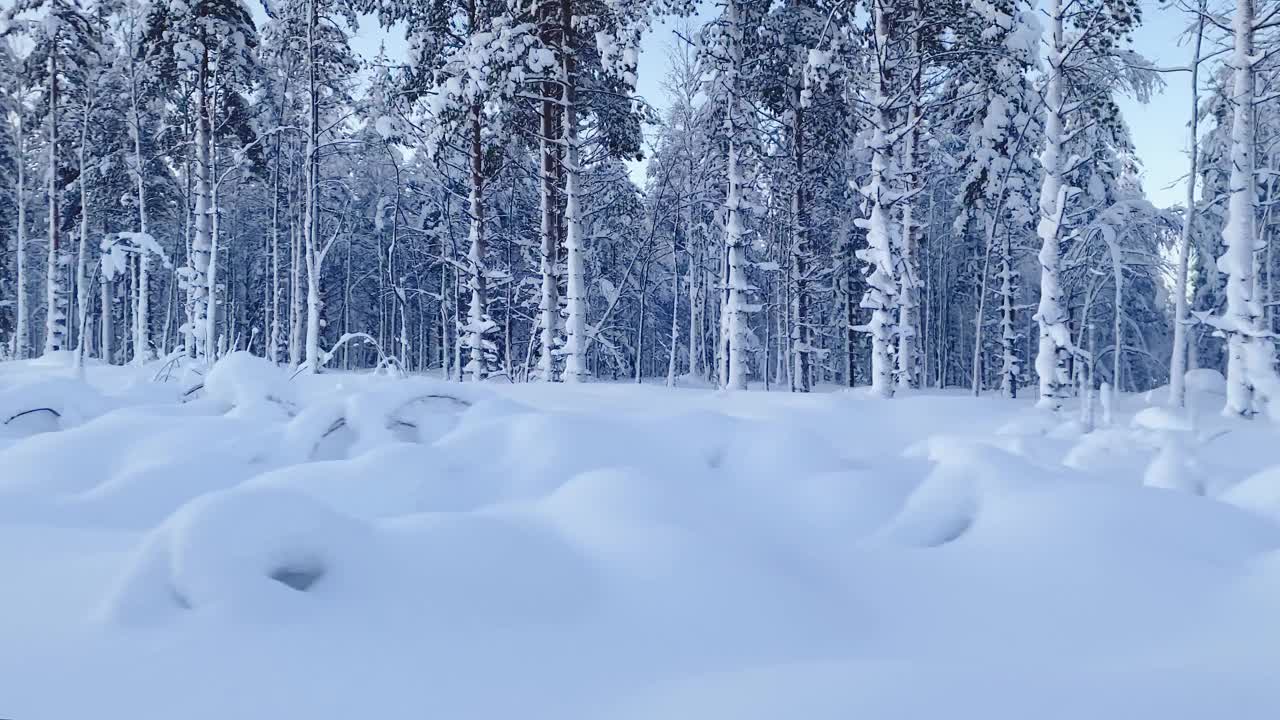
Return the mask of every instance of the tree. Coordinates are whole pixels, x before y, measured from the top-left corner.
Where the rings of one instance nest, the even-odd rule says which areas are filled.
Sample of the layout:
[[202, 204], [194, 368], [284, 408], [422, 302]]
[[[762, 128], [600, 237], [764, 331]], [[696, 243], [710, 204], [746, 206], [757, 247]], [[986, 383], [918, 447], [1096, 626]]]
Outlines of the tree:
[[[64, 350], [68, 345], [69, 296], [66, 274], [70, 259], [61, 237], [61, 194], [64, 189], [65, 169], [60, 163], [59, 140], [61, 85], [66, 71], [78, 69], [75, 60], [83, 53], [97, 53], [97, 27], [78, 0], [20, 0], [0, 18], [10, 30], [23, 25], [32, 33], [34, 44], [32, 59], [39, 62], [28, 65], [43, 82], [45, 89], [41, 102], [46, 124], [48, 225], [45, 308], [46, 312], [44, 349], [46, 353]], [[23, 14], [44, 16], [41, 22], [17, 23], [15, 19]]]
[[1231, 59], [1234, 81], [1232, 96], [1231, 153], [1228, 209], [1222, 232], [1225, 250], [1218, 263], [1226, 272], [1226, 307], [1213, 323], [1227, 337], [1227, 394], [1224, 414], [1247, 417], [1256, 413], [1280, 391], [1280, 381], [1275, 376], [1273, 343], [1262, 323], [1264, 315], [1257, 288], [1257, 251], [1266, 248], [1258, 239], [1255, 204], [1258, 191], [1255, 160], [1256, 127], [1255, 122], [1255, 66], [1262, 58], [1256, 54], [1255, 35], [1259, 21], [1255, 16], [1254, 0], [1237, 0], [1233, 21], [1234, 47]]
[[219, 214], [216, 193], [222, 179], [217, 174], [217, 139], [222, 134], [244, 134], [244, 103], [238, 91], [249, 82], [257, 41], [256, 28], [248, 11], [240, 0], [196, 0], [187, 4], [170, 1], [155, 4], [148, 19], [147, 42], [157, 44], [165, 55], [172, 53], [173, 65], [165, 64], [159, 82], [168, 80], [177, 86], [178, 75], [186, 75], [191, 93], [191, 140], [193, 151], [190, 167], [193, 180], [192, 234], [183, 279], [187, 293], [187, 321], [185, 327], [188, 354], [200, 362], [213, 362], [217, 354], [217, 235]]
[[707, 26], [704, 44], [704, 62], [707, 68], [707, 94], [716, 99], [718, 115], [722, 118], [723, 143], [725, 155], [724, 169], [726, 189], [723, 205], [724, 262], [722, 274], [723, 296], [721, 303], [718, 378], [723, 389], [746, 390], [749, 372], [748, 354], [753, 344], [747, 316], [755, 309], [750, 300], [752, 287], [748, 279], [746, 249], [748, 242], [746, 222], [749, 186], [755, 171], [752, 165], [755, 153], [753, 140], [754, 124], [743, 78], [753, 36], [749, 29], [755, 26], [757, 7], [742, 0], [726, 0], [720, 4], [721, 16]]
[[1021, 3], [992, 4], [975, 3], [958, 26], [966, 47], [975, 50], [957, 62], [957, 71], [944, 88], [955, 134], [962, 145], [957, 161], [961, 172], [956, 230], [962, 237], [973, 227], [982, 238], [983, 267], [975, 319], [972, 388], [975, 395], [982, 389], [984, 373], [982, 365], [990, 259], [996, 257], [998, 285], [993, 292], [999, 298], [1000, 384], [1002, 396], [1015, 398], [1022, 364], [1017, 343], [1021, 340], [1016, 313], [1020, 291], [1019, 261], [1025, 238], [1032, 234], [1031, 222], [1035, 215], [1034, 182], [1040, 170], [1032, 151], [1038, 144], [1041, 129], [1038, 120], [1039, 99], [1031, 83], [1031, 73], [1038, 65], [1038, 47], [1033, 10]]
[[1118, 115], [1110, 94], [1116, 89], [1143, 89], [1143, 79], [1131, 69], [1132, 63], [1121, 62], [1118, 46], [1140, 21], [1140, 8], [1136, 0], [1084, 0], [1064, 4], [1061, 0], [1049, 0], [1046, 10], [1048, 18], [1048, 43], [1044, 101], [1044, 147], [1041, 154], [1042, 178], [1039, 199], [1040, 220], [1036, 229], [1040, 238], [1040, 300], [1035, 318], [1039, 326], [1039, 343], [1035, 364], [1039, 380], [1039, 406], [1057, 411], [1071, 389], [1067, 369], [1068, 356], [1083, 352], [1072, 343], [1061, 279], [1061, 262], [1063, 226], [1073, 189], [1064, 179], [1076, 166], [1066, 148], [1080, 128], [1095, 120], [1108, 121]]
[[30, 324], [31, 309], [28, 291], [29, 278], [27, 268], [27, 219], [28, 197], [27, 175], [29, 164], [28, 138], [26, 128], [30, 126], [33, 102], [36, 90], [32, 80], [34, 74], [28, 65], [29, 59], [20, 57], [15, 46], [11, 42], [0, 47], [0, 81], [4, 82], [0, 94], [0, 113], [3, 117], [4, 156], [12, 174], [12, 205], [14, 213], [14, 242], [11, 251], [15, 259], [12, 280], [14, 291], [14, 315], [9, 353], [14, 359], [26, 359], [31, 351]]

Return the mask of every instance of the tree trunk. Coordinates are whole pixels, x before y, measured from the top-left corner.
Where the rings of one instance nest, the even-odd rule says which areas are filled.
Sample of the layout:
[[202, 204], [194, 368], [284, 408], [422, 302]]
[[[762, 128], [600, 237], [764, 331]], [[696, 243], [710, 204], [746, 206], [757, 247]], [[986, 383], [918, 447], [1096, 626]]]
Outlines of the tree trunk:
[[[88, 170], [86, 156], [90, 112], [87, 107], [81, 122], [80, 142], [77, 151], [77, 160], [79, 175], [77, 182], [81, 206], [75, 280], [76, 316], [76, 352], [81, 359], [89, 348], [85, 331], [90, 299], [87, 272], [89, 249], [88, 233], [89, 215], [89, 188], [86, 182]], [[108, 363], [110, 358], [104, 358]]]
[[1175, 309], [1173, 343], [1170, 365], [1169, 405], [1179, 408], [1185, 406], [1185, 376], [1187, 368], [1188, 344], [1187, 334], [1189, 318], [1187, 294], [1188, 286], [1188, 266], [1196, 211], [1195, 190], [1198, 177], [1198, 130], [1199, 124], [1198, 83], [1206, 8], [1204, 0], [1199, 0], [1197, 22], [1193, 45], [1192, 61], [1190, 65], [1191, 105], [1189, 124], [1189, 168], [1186, 185], [1186, 204], [1180, 238], [1178, 264], [1175, 277]]
[[811, 371], [812, 338], [808, 270], [809, 236], [809, 214], [805, 163], [804, 116], [802, 101], [803, 64], [807, 58], [807, 52], [801, 51], [800, 64], [791, 88], [792, 122], [791, 126], [794, 181], [791, 200], [792, 240], [790, 249], [792, 274], [794, 285], [790, 307], [791, 345], [793, 364], [791, 375], [792, 390], [809, 392], [812, 384]]
[[565, 209], [564, 213], [566, 265], [566, 324], [565, 363], [563, 378], [565, 382], [579, 382], [587, 375], [586, 354], [588, 343], [586, 324], [586, 289], [580, 199], [580, 167], [577, 106], [577, 74], [574, 41], [572, 0], [560, 0], [561, 39], [561, 72], [563, 84], [562, 102], [563, 142], [565, 150], [564, 177]]
[[865, 222], [868, 246], [857, 255], [871, 266], [867, 281], [869, 287], [860, 305], [873, 311], [867, 329], [871, 336], [871, 387], [873, 394], [887, 398], [894, 395], [894, 369], [895, 324], [899, 300], [890, 213], [894, 168], [891, 119], [892, 73], [890, 49], [889, 9], [885, 7], [885, 0], [874, 0], [873, 9], [876, 46], [875, 76], [872, 86], [872, 101], [871, 176], [866, 192], [870, 201], [870, 216]]
[[908, 26], [911, 30], [911, 44], [910, 53], [915, 63], [911, 78], [906, 132], [903, 149], [903, 178], [905, 182], [905, 195], [902, 201], [900, 243], [900, 264], [898, 309], [897, 388], [904, 389], [919, 387], [918, 350], [919, 335], [918, 322], [918, 271], [917, 264], [918, 228], [914, 216], [916, 195], [920, 190], [920, 176], [917, 165], [919, 137], [922, 63], [921, 32], [917, 27], [922, 11], [921, 0], [915, 1], [908, 19]]
[[[277, 132], [274, 143], [272, 174], [272, 224], [270, 238], [270, 253], [271, 275], [269, 290], [269, 304], [267, 310], [269, 317], [266, 356], [273, 363], [279, 363], [282, 327], [280, 321], [281, 306], [280, 301], [281, 290], [280, 269], [280, 176], [281, 142]], [[282, 97], [281, 104], [282, 108], [279, 118], [283, 120], [283, 109], [284, 101]]]
[[[207, 309], [205, 317], [207, 326], [205, 334], [208, 344], [209, 362], [214, 363], [222, 350], [218, 330], [218, 277], [220, 233], [220, 189], [221, 181], [218, 175], [218, 149], [216, 140], [211, 133], [210, 140], [209, 169], [210, 185], [209, 226], [209, 256], [206, 297]], [[214, 102], [210, 104], [210, 127], [214, 126], [212, 113], [217, 106], [218, 74], [215, 70], [213, 78]]]
[[1273, 341], [1264, 335], [1261, 319], [1264, 314], [1258, 296], [1255, 245], [1257, 241], [1255, 210], [1257, 183], [1254, 173], [1256, 131], [1253, 108], [1255, 96], [1254, 57], [1254, 0], [1238, 0], [1234, 21], [1235, 41], [1232, 62], [1234, 73], [1230, 192], [1227, 214], [1222, 234], [1226, 248], [1218, 264], [1227, 271], [1225, 312], [1217, 324], [1227, 337], [1228, 347], [1226, 415], [1249, 417], [1257, 412], [1259, 399], [1268, 400], [1275, 389]]
[[[728, 75], [729, 107], [726, 116], [726, 128], [729, 137], [726, 162], [727, 180], [725, 238], [725, 297], [721, 321], [721, 347], [724, 353], [721, 386], [729, 390], [743, 390], [747, 389], [748, 355], [747, 295], [750, 289], [746, 276], [746, 245], [743, 215], [745, 208], [745, 181], [739, 155], [739, 134], [747, 130], [742, 124], [742, 116], [739, 76], [742, 59], [742, 49], [738, 37], [730, 40]], [[728, 7], [730, 34], [743, 33], [739, 16], [739, 0], [729, 0]]]
[[[140, 248], [139, 259], [139, 286], [135, 312], [134, 343], [134, 363], [140, 366], [152, 358], [150, 331], [149, 278], [150, 249]], [[142, 148], [142, 123], [136, 74], [131, 74], [130, 94], [134, 159], [134, 175], [137, 196], [139, 231], [143, 236], [149, 236], [149, 228], [146, 199], [144, 158]], [[104, 320], [109, 317], [109, 310], [105, 310]], [[104, 358], [109, 354], [104, 344]]]
[[211, 363], [214, 355], [213, 343], [216, 339], [209, 336], [210, 324], [208, 316], [210, 308], [209, 287], [209, 271], [212, 260], [212, 238], [210, 222], [212, 185], [211, 178], [211, 150], [212, 140], [208, 94], [208, 76], [209, 58], [207, 49], [202, 51], [197, 80], [196, 170], [194, 220], [195, 228], [191, 243], [190, 264], [192, 275], [189, 279], [188, 291], [192, 316], [190, 321], [195, 347], [195, 360]]
[[16, 236], [16, 314], [12, 353], [15, 359], [27, 359], [30, 353], [29, 306], [27, 293], [26, 248], [27, 241], [25, 171], [26, 162], [24, 129], [22, 121], [22, 113], [18, 112], [15, 139], [16, 145]]
[[[471, 294], [468, 311], [467, 344], [470, 352], [465, 374], [468, 380], [481, 381], [488, 376], [488, 361], [486, 357], [485, 336], [491, 324], [488, 303], [488, 293], [485, 260], [486, 252], [485, 223], [485, 210], [483, 200], [483, 148], [481, 142], [481, 108], [477, 102], [470, 107], [468, 132], [470, 148], [469, 197], [469, 250], [468, 254], [469, 274], [468, 284]], [[476, 28], [475, 0], [470, 3], [471, 13], [471, 27]]]
[[[540, 381], [551, 382], [555, 380], [555, 347], [559, 322], [559, 281], [558, 274], [559, 234], [559, 219], [557, 215], [556, 179], [559, 162], [557, 111], [560, 88], [556, 82], [548, 80], [541, 83], [543, 95], [540, 108], [540, 128], [539, 151], [541, 159], [540, 194], [541, 225], [540, 229], [541, 251], [541, 294], [539, 308], [541, 337], [537, 376]], [[539, 7], [539, 20], [542, 26], [543, 42], [549, 46], [554, 45], [553, 0], [544, 0]]]
[[1048, 0], [1047, 12], [1051, 26], [1052, 39], [1047, 50], [1048, 73], [1045, 96], [1045, 145], [1041, 157], [1043, 176], [1039, 199], [1040, 218], [1037, 229], [1041, 242], [1039, 261], [1041, 266], [1040, 301], [1035, 317], [1039, 326], [1039, 344], [1035, 363], [1039, 381], [1040, 395], [1037, 406], [1055, 411], [1059, 410], [1070, 389], [1070, 380], [1065, 370], [1071, 344], [1060, 279], [1060, 234], [1068, 192], [1063, 176], [1063, 154], [1066, 137], [1063, 120], [1065, 101], [1063, 55], [1068, 39], [1065, 35], [1062, 0]]
[[1017, 337], [1015, 310], [1015, 300], [1016, 288], [1015, 283], [1016, 271], [1013, 258], [1011, 235], [1007, 227], [1001, 243], [1001, 265], [1000, 269], [1001, 287], [1001, 318], [1000, 322], [1002, 359], [1001, 368], [1001, 395], [1008, 399], [1016, 398], [1017, 393], [1019, 368], [1015, 345]]
[[318, 188], [320, 167], [318, 142], [319, 122], [319, 84], [317, 76], [318, 61], [315, 34], [318, 21], [316, 0], [310, 0], [307, 7], [308, 19], [306, 40], [308, 57], [308, 96], [309, 100], [307, 134], [305, 157], [306, 162], [304, 220], [307, 279], [307, 310], [305, 360], [306, 370], [311, 373], [319, 372], [320, 358], [320, 326], [322, 302], [320, 288], [320, 276], [323, 254], [319, 246]]
[[57, 182], [58, 173], [57, 160], [58, 130], [58, 69], [56, 59], [56, 49], [51, 49], [48, 60], [49, 144], [48, 197], [48, 238], [46, 276], [46, 320], [45, 353], [57, 352], [65, 349], [67, 341], [67, 311], [64, 306], [66, 295], [64, 282], [59, 232], [60, 210]]

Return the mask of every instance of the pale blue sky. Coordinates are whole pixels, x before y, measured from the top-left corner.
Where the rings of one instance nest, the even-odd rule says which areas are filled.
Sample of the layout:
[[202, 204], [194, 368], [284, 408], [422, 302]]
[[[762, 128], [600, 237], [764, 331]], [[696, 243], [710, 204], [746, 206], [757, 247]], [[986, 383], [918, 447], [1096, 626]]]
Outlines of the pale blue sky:
[[[1145, 106], [1124, 97], [1120, 99], [1120, 106], [1133, 136], [1136, 152], [1144, 167], [1144, 187], [1149, 198], [1158, 208], [1183, 204], [1185, 197], [1184, 179], [1188, 162], [1186, 151], [1191, 98], [1189, 73], [1163, 73], [1166, 85]], [[1152, 0], [1144, 0], [1144, 23], [1134, 35], [1134, 48], [1159, 67], [1187, 66], [1192, 50], [1191, 44], [1179, 36], [1192, 23], [1189, 15]], [[1206, 42], [1206, 52], [1211, 44]]]
[[[1186, 170], [1186, 126], [1189, 110], [1189, 79], [1186, 73], [1165, 74], [1166, 85], [1145, 106], [1121, 97], [1120, 105], [1132, 132], [1137, 154], [1143, 165], [1144, 186], [1148, 196], [1158, 207], [1181, 204], [1185, 192], [1180, 181]], [[1190, 21], [1187, 15], [1154, 0], [1144, 0], [1144, 24], [1134, 36], [1134, 47], [1158, 66], [1179, 66], [1188, 63], [1190, 47], [1178, 37]], [[638, 88], [641, 95], [660, 110], [666, 105], [661, 85], [667, 68], [666, 55], [668, 46], [679, 41], [671, 29], [681, 21], [658, 23], [643, 41]], [[383, 31], [372, 18], [365, 18], [353, 43], [358, 51], [369, 57], [376, 53], [380, 43], [385, 42], [392, 57], [404, 55], [403, 35]], [[639, 181], [640, 172], [632, 172]]]

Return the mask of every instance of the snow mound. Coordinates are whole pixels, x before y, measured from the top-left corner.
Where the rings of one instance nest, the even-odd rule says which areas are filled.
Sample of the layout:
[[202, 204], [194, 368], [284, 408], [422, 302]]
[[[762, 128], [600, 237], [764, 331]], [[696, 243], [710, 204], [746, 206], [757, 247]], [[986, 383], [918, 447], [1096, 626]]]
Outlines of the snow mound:
[[[1033, 548], [1048, 561], [1080, 563], [1094, 553], [1108, 553], [1114, 562], [1126, 557], [1141, 558], [1143, 562], [1163, 564], [1167, 568], [1186, 567], [1188, 561], [1207, 564], [1241, 563], [1280, 544], [1280, 527], [1220, 502], [1192, 495], [1139, 486], [1078, 479], [1074, 481], [1045, 483], [1006, 493], [993, 493], [979, 518], [965, 538], [966, 542], [980, 543], [987, 546]], [[1189, 536], [1184, 529], [1190, 525], [1203, 529], [1203, 535]]]
[[391, 548], [394, 578], [383, 584], [386, 590], [366, 589], [364, 598], [380, 607], [417, 618], [426, 615], [429, 623], [453, 627], [459, 624], [507, 627], [570, 623], [597, 605], [602, 590], [597, 570], [584, 551], [544, 519], [523, 509], [511, 507], [459, 513], [427, 513], [390, 520], [380, 525], [385, 543]]
[[1135, 428], [1145, 430], [1162, 432], [1188, 432], [1194, 429], [1190, 415], [1184, 411], [1161, 405], [1154, 405], [1137, 411], [1130, 424]]
[[310, 398], [310, 403], [286, 424], [279, 457], [285, 462], [305, 462], [309, 460], [333, 460], [351, 458], [387, 444], [398, 442], [434, 443], [466, 421], [474, 422], [494, 417], [503, 418], [520, 411], [520, 406], [496, 401], [485, 389], [425, 380], [408, 380], [397, 384], [356, 382]]
[[274, 363], [245, 351], [231, 352], [217, 361], [206, 377], [203, 386], [204, 396], [212, 401], [230, 407], [235, 413], [247, 416], [259, 415], [268, 419], [294, 414], [296, 406], [287, 371]]
[[965, 534], [977, 519], [987, 496], [1038, 482], [1044, 482], [1043, 477], [1054, 473], [1051, 469], [1035, 465], [1026, 458], [981, 442], [946, 436], [935, 436], [909, 450], [909, 455], [925, 456], [934, 466], [922, 483], [908, 496], [901, 512], [871, 538], [871, 543], [917, 547], [936, 547], [955, 541]]
[[[1078, 717], [1201, 717], [1246, 697], [1240, 717], [1276, 717], [1273, 672], [1280, 658], [1268, 637], [1280, 582], [1280, 479], [1272, 424], [1221, 419], [1214, 404], [1192, 405], [1194, 425], [1129, 393], [1116, 395], [1111, 423], [1093, 430], [1075, 421], [1077, 405], [1056, 416], [1034, 411], [1029, 401], [920, 390], [883, 403], [856, 393], [731, 393], [606, 383], [474, 385], [341, 372], [307, 375], [232, 353], [207, 374], [199, 397], [180, 399], [181, 382], [151, 382], [155, 371], [90, 364], [81, 383], [112, 406], [72, 427], [0, 440], [0, 635], [16, 651], [0, 655], [3, 700], [16, 716], [84, 717], [89, 703], [132, 718], [339, 718], [372, 714], [412, 717], [883, 717], [994, 716], [1025, 718], [1046, 707], [1070, 707]], [[68, 379], [66, 366], [0, 363], [0, 392]]]
[[1206, 368], [1188, 370], [1185, 375], [1185, 388], [1190, 392], [1220, 396], [1226, 396], [1226, 380], [1222, 373], [1214, 369]]
[[441, 454], [431, 447], [413, 443], [397, 442], [373, 449], [355, 458], [312, 462], [286, 466], [268, 471], [249, 480], [245, 486], [285, 489], [310, 495], [345, 513], [370, 520], [427, 511], [450, 511], [475, 507], [476, 487], [463, 483], [440, 482], [437, 468]]
[[1170, 438], [1151, 461], [1143, 475], [1143, 484], [1149, 487], [1161, 488], [1183, 492], [1195, 495], [1207, 494], [1208, 486], [1204, 471], [1181, 442]]
[[1253, 474], [1218, 496], [1222, 501], [1246, 509], [1280, 523], [1280, 464]]
[[147, 536], [109, 595], [103, 611], [106, 618], [129, 623], [162, 621], [182, 611], [206, 610], [239, 616], [276, 617], [297, 610], [308, 595], [356, 595], [377, 566], [376, 543], [370, 526], [305, 495], [282, 490], [257, 488], [211, 493], [189, 502]]
[[1158, 445], [1144, 433], [1138, 433], [1123, 427], [1099, 428], [1093, 432], [1081, 435], [1076, 439], [1063, 458], [1062, 463], [1066, 467], [1113, 480], [1138, 482]]
[[162, 408], [135, 407], [115, 410], [77, 427], [55, 433], [40, 434], [0, 451], [0, 514], [30, 522], [40, 520], [91, 527], [150, 528], [183, 503], [203, 493], [230, 487], [265, 469], [263, 462], [275, 433], [243, 418], [186, 414]]
[[114, 405], [89, 384], [74, 378], [19, 376], [0, 383], [0, 431], [23, 437], [77, 426], [107, 411]]

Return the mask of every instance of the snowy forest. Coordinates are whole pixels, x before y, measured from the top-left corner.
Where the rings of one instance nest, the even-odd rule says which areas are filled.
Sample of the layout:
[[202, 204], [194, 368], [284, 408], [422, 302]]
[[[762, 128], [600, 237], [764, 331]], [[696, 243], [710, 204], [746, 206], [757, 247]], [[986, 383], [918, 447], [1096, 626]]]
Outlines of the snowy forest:
[[1180, 720], [1280, 718], [1280, 368], [1280, 0], [0, 0], [0, 720], [543, 720]]
[[[656, 0], [521, 2], [466, 0], [273, 0], [258, 9], [238, 0], [20, 0], [4, 14], [0, 142], [0, 338], [8, 358], [65, 350], [118, 365], [182, 358], [201, 363], [238, 349], [310, 371], [380, 367], [463, 380], [623, 380], [809, 390], [820, 385], [870, 385], [878, 395], [920, 386], [1035, 394], [1048, 405], [1104, 387], [1133, 391], [1175, 383], [1186, 368], [1218, 368], [1230, 378], [1232, 412], [1254, 414], [1274, 391], [1277, 256], [1280, 102], [1275, 99], [1277, 25], [1273, 5], [1161, 4], [1155, 11], [1186, 15], [1186, 65], [1160, 69], [1131, 49], [1129, 35], [1143, 20], [1138, 0], [947, 0], [724, 2], [710, 9]], [[1162, 84], [1191, 82], [1197, 92], [1187, 114], [1189, 154], [1186, 207], [1161, 209], [1149, 203], [1117, 95], [1143, 99]], [[650, 69], [663, 73], [664, 99], [637, 96], [640, 46], [653, 22], [679, 22], [678, 39]], [[408, 39], [406, 57], [359, 57], [349, 42], [358, 23], [375, 23]]]

